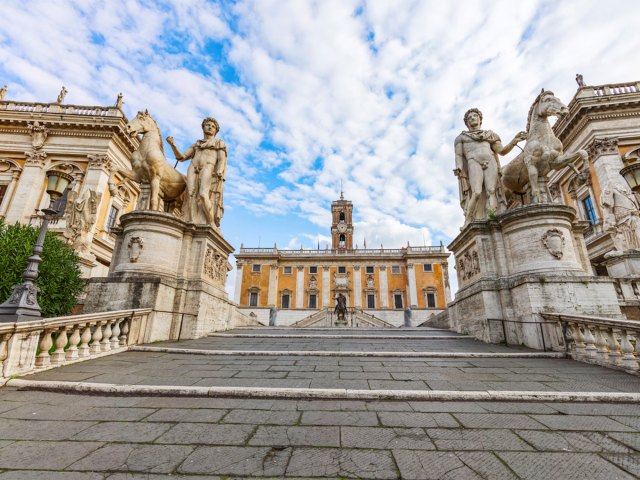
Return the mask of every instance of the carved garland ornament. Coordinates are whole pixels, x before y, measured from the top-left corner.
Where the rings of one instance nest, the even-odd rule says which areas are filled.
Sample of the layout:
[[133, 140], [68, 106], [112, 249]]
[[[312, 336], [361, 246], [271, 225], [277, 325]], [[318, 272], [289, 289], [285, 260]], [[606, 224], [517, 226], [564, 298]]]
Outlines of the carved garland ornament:
[[555, 258], [560, 259], [562, 258], [565, 241], [562, 231], [558, 229], [554, 228], [546, 231], [542, 238], [542, 242], [547, 249]]

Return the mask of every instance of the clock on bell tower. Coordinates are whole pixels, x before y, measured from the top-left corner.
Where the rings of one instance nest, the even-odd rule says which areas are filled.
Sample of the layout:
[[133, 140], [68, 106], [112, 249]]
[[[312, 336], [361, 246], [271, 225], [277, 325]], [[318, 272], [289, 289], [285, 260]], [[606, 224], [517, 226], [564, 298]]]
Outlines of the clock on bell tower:
[[339, 199], [331, 203], [332, 219], [331, 233], [332, 239], [332, 249], [343, 250], [353, 250], [353, 229], [352, 218], [353, 206], [351, 201], [345, 200], [342, 191]]

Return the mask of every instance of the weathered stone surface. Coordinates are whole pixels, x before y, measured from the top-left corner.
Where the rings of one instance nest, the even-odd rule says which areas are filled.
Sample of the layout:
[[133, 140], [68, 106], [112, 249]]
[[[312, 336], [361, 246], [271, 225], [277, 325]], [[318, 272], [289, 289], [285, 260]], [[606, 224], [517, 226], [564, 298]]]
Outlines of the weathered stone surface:
[[38, 441], [25, 441], [23, 442], [14, 442], [0, 449], [0, 468], [11, 469], [21, 469], [26, 467], [34, 469], [62, 470], [79, 459], [101, 447], [104, 443], [94, 442], [83, 442], [61, 441], [55, 443]]
[[305, 449], [295, 449], [287, 468], [287, 475], [310, 476], [328, 476], [355, 477], [365, 479], [394, 479], [399, 477], [391, 456], [389, 452], [370, 450], [324, 449]]
[[291, 452], [290, 448], [281, 449], [270, 447], [202, 447], [198, 448], [183, 462], [178, 471], [182, 473], [204, 473], [226, 475], [241, 475], [274, 476], [284, 475]]
[[502, 452], [497, 455], [519, 476], [533, 480], [541, 480], [551, 478], [561, 478], [569, 480], [581, 480], [589, 478], [629, 480], [635, 478], [597, 455], [579, 453], [539, 453], [517, 452]]
[[104, 471], [114, 471], [164, 473], [170, 473], [193, 451], [193, 447], [172, 445], [168, 446], [160, 445], [130, 444], [108, 444], [70, 466], [69, 470]]

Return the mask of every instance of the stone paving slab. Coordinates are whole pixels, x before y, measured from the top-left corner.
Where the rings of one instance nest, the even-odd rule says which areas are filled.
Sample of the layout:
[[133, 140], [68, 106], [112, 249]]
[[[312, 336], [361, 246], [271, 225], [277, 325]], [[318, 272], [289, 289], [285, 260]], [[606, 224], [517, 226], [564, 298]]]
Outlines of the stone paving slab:
[[[640, 418], [638, 405], [594, 404], [583, 410], [579, 404], [476, 402], [407, 402], [247, 400], [212, 398], [101, 397], [22, 391], [3, 387], [0, 391], [0, 402], [7, 407], [0, 417], [4, 441], [0, 441], [0, 471], [0, 480], [15, 478], [132, 478], [360, 478], [581, 478], [625, 479], [637, 477], [640, 431], [621, 431], [619, 426], [634, 429], [617, 421], [615, 417]], [[48, 416], [67, 409], [70, 404], [82, 412], [109, 410], [108, 420], [57, 421]], [[13, 432], [14, 440], [7, 440], [3, 432]], [[141, 410], [132, 416], [127, 411]], [[69, 476], [56, 477], [62, 471]], [[283, 421], [296, 423], [282, 426]]]
[[[25, 378], [36, 380], [65, 380], [66, 372], [85, 373], [87, 382], [144, 385], [310, 388], [380, 389], [391, 390], [517, 391], [616, 392], [640, 392], [640, 378], [594, 365], [583, 364], [567, 359], [510, 359], [476, 358], [465, 360], [454, 359], [450, 361], [425, 359], [320, 357], [287, 357], [276, 360], [270, 357], [220, 357], [214, 356], [198, 357], [185, 354], [168, 353], [150, 356], [143, 352], [125, 352], [117, 355], [117, 363], [109, 356], [33, 374]], [[525, 373], [513, 373], [523, 370], [529, 362], [536, 362], [536, 381], [532, 381]], [[576, 370], [580, 372], [581, 382], [575, 382]], [[497, 375], [509, 375], [507, 379], [502, 379]], [[0, 403], [0, 411], [6, 407]]]

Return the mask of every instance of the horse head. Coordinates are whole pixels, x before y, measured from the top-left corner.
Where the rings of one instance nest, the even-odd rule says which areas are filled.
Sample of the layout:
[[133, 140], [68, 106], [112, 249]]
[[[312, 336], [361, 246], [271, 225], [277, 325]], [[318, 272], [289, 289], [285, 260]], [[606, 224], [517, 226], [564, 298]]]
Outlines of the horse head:
[[143, 134], [151, 130], [155, 126], [155, 122], [146, 109], [144, 112], [140, 111], [136, 114], [135, 118], [129, 122], [126, 126], [126, 130], [129, 135], [133, 136], [141, 133]]
[[566, 115], [569, 111], [567, 106], [550, 91], [544, 91], [544, 88], [538, 97], [537, 108], [537, 115], [544, 117], [555, 116], [560, 117]]

